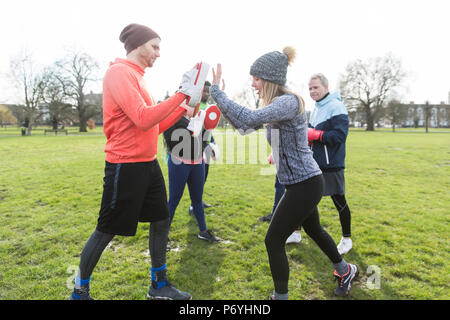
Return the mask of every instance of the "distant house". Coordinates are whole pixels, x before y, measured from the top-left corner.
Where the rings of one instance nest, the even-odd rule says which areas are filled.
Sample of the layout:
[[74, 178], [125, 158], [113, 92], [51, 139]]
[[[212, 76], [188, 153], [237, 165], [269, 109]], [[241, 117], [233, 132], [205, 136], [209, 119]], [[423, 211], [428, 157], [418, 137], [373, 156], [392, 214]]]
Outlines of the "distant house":
[[[398, 113], [400, 118], [396, 120], [396, 126], [401, 127], [425, 127], [427, 118], [428, 118], [428, 126], [432, 128], [450, 128], [450, 91], [449, 93], [449, 99], [448, 103], [442, 102], [439, 104], [417, 104], [413, 102], [402, 104], [400, 105], [401, 111]], [[356, 127], [363, 126], [365, 122], [365, 114], [360, 111], [349, 112], [350, 125]], [[377, 119], [376, 123], [377, 127], [392, 127], [392, 122], [389, 116], [380, 115]]]
[[406, 118], [399, 120], [400, 124], [405, 127], [424, 127], [427, 117], [426, 113], [429, 112], [428, 114], [429, 126], [434, 128], [443, 127], [450, 127], [450, 104], [445, 104], [445, 102], [441, 102], [441, 104], [434, 105], [430, 104], [416, 104], [412, 102], [408, 104], [403, 104], [403, 108], [407, 108]]

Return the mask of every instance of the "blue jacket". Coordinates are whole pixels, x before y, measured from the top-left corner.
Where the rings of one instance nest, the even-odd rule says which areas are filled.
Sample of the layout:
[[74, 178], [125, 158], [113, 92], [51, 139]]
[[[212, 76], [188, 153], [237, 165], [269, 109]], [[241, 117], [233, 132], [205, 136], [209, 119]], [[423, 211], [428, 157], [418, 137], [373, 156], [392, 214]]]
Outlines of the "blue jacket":
[[342, 102], [339, 92], [331, 93], [322, 100], [317, 103], [310, 117], [309, 123], [309, 127], [324, 131], [322, 141], [314, 141], [311, 148], [313, 152], [313, 156], [319, 166], [322, 170], [344, 168], [345, 166], [345, 160], [346, 148], [345, 144], [348, 132], [348, 128], [349, 122], [347, 109]]

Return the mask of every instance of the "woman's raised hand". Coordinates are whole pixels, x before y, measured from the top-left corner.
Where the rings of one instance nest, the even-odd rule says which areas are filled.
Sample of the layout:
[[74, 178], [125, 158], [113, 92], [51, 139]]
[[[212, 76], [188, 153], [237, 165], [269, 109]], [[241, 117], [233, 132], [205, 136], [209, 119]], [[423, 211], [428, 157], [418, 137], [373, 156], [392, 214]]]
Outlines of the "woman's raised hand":
[[[212, 69], [213, 77], [212, 85], [218, 85], [219, 87], [222, 74], [222, 68], [220, 63], [218, 64], [217, 65], [217, 69], [216, 71], [213, 67]], [[223, 83], [223, 87], [222, 91], [224, 88], [224, 81]]]

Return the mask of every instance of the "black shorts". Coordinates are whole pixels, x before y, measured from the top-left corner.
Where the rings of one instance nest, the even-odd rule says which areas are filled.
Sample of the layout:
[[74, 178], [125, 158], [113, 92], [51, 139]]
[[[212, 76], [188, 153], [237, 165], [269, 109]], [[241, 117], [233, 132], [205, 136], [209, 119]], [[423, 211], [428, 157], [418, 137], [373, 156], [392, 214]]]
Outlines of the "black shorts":
[[106, 162], [102, 201], [98, 220], [97, 229], [102, 232], [115, 235], [132, 236], [136, 234], [138, 222], [151, 222], [163, 220], [169, 218], [169, 214], [166, 190], [163, 174], [156, 159], [150, 162], [128, 163], [115, 164]]

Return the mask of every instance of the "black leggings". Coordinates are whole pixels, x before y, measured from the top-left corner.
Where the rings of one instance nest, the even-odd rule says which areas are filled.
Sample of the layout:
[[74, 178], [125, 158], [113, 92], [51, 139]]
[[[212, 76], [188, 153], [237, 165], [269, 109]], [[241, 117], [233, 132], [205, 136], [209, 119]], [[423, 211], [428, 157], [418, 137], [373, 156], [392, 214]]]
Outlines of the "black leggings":
[[272, 219], [265, 238], [265, 243], [268, 254], [270, 266], [276, 292], [282, 294], [288, 292], [289, 266], [285, 250], [286, 239], [301, 225], [305, 231], [328, 257], [334, 263], [342, 262], [342, 258], [338, 252], [335, 242], [320, 224], [317, 206], [321, 199], [323, 192], [323, 178], [321, 175], [293, 185], [286, 185], [286, 191], [279, 203]]
[[[90, 237], [82, 251], [81, 256], [79, 270], [79, 277], [82, 279], [89, 279], [101, 256], [104, 250], [111, 240], [113, 239], [114, 235], [101, 232], [96, 229]], [[166, 252], [168, 240], [169, 220], [168, 218], [164, 220], [153, 222], [150, 224], [149, 233], [149, 248], [152, 267], [158, 268], [166, 264]]]
[[334, 203], [337, 210], [338, 210], [342, 229], [342, 233], [344, 237], [351, 237], [351, 215], [350, 210], [346, 201], [345, 195], [332, 195], [331, 197]]

